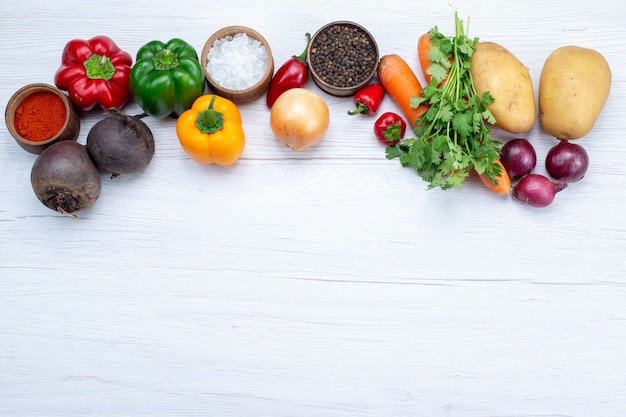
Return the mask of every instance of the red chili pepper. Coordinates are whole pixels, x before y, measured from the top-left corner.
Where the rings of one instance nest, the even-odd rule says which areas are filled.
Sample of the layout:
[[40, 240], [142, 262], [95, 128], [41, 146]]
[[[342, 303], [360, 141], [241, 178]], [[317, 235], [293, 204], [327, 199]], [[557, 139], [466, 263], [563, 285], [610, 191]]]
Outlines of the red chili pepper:
[[119, 109], [126, 103], [130, 96], [129, 87], [129, 80], [132, 64], [132, 58], [128, 53], [123, 51], [109, 38], [105, 36], [97, 36], [87, 40], [75, 39], [68, 42], [63, 51], [61, 64], [54, 77], [55, 84], [58, 88], [68, 91], [68, 96], [76, 106], [83, 110], [89, 111], [98, 103], [104, 110]]
[[267, 97], [267, 105], [270, 109], [276, 100], [281, 94], [289, 89], [303, 87], [309, 79], [309, 71], [306, 58], [311, 39], [311, 35], [306, 32], [307, 44], [304, 51], [298, 56], [294, 55], [279, 68], [273, 77], [268, 88]]
[[377, 119], [374, 125], [374, 132], [378, 140], [386, 146], [391, 146], [397, 143], [404, 137], [406, 130], [406, 123], [402, 117], [395, 113], [391, 112], [385, 112]]
[[361, 113], [372, 114], [376, 113], [384, 97], [385, 91], [382, 84], [375, 82], [357, 92], [354, 96], [354, 102], [357, 108], [353, 111], [347, 113], [353, 115]]

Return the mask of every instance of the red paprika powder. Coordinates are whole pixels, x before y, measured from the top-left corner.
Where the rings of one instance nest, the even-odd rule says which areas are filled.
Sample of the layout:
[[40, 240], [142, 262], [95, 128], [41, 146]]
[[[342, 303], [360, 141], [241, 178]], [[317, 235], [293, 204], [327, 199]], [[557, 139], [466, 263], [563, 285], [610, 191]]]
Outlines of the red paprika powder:
[[66, 119], [66, 110], [63, 101], [56, 95], [50, 92], [37, 92], [25, 98], [16, 109], [14, 119], [15, 128], [18, 134], [23, 138], [32, 141], [39, 142], [44, 141], [53, 137], [61, 131]]

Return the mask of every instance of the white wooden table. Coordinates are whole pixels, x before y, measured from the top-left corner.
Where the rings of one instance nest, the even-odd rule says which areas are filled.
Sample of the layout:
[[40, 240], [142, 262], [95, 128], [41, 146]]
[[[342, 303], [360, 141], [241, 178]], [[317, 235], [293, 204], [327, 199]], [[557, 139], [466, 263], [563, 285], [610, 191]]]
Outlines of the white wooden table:
[[[33, 196], [29, 171], [36, 157], [19, 148], [1, 123], [0, 135], [0, 417], [77, 416], [466, 417], [578, 416], [622, 417], [626, 411], [626, 97], [625, 6], [622, 0], [588, 2], [576, 1], [385, 2], [364, 0], [358, 2], [233, 0], [229, 2], [175, 1], [99, 2], [10, 0], [0, 3], [0, 102], [4, 108], [14, 91], [31, 82], [52, 83], [64, 44], [71, 39], [106, 34], [134, 56], [140, 46], [153, 39], [183, 38], [200, 50], [208, 36], [225, 25], [247, 25], [261, 32], [270, 43], [277, 67], [304, 47], [305, 35], [334, 20], [353, 20], [374, 34], [381, 53], [399, 53], [417, 70], [416, 38], [434, 25], [451, 34], [455, 9], [463, 19], [471, 17], [470, 35], [504, 44], [529, 67], [537, 90], [542, 64], [551, 51], [568, 43], [594, 48], [605, 55], [614, 71], [611, 96], [593, 131], [579, 142], [590, 154], [591, 166], [584, 180], [569, 187], [547, 209], [533, 209], [489, 192], [474, 177], [459, 191], [428, 191], [416, 173], [386, 158], [372, 131], [373, 118], [346, 116], [352, 100], [324, 95], [331, 110], [331, 127], [320, 145], [297, 154], [277, 142], [269, 128], [269, 113], [263, 99], [241, 106], [248, 143], [241, 161], [230, 167], [202, 166], [190, 160], [177, 142], [173, 120], [144, 119], [156, 135], [157, 154], [145, 171], [111, 180], [104, 176], [101, 198], [75, 222], [46, 208]], [[542, 158], [555, 141], [536, 127], [528, 135], [539, 155], [538, 173], [545, 172]], [[82, 114], [80, 143], [103, 113]], [[387, 97], [380, 111], [397, 109]], [[134, 103], [124, 108], [133, 115], [140, 111]]]

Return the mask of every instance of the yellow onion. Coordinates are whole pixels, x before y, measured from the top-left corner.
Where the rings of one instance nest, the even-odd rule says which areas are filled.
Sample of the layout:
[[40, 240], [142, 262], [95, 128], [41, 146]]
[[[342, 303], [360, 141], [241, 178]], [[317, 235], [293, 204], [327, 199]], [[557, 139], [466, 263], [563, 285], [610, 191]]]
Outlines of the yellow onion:
[[281, 142], [297, 152], [316, 144], [322, 139], [328, 128], [330, 119], [328, 106], [325, 101], [319, 94], [304, 88], [292, 88], [281, 94], [272, 106], [270, 116], [270, 126], [275, 135]]

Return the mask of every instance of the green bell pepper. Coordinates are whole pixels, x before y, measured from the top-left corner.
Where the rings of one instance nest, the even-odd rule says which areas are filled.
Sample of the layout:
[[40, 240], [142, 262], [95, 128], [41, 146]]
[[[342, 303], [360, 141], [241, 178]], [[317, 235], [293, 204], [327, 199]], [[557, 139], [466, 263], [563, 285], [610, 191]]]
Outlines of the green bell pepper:
[[129, 84], [132, 97], [147, 114], [159, 118], [163, 118], [170, 115], [178, 116], [190, 108], [195, 100], [205, 93], [205, 77], [195, 49], [183, 40], [175, 38], [166, 43], [156, 40], [150, 42], [141, 47], [137, 53], [136, 62], [131, 71]]

